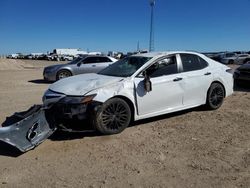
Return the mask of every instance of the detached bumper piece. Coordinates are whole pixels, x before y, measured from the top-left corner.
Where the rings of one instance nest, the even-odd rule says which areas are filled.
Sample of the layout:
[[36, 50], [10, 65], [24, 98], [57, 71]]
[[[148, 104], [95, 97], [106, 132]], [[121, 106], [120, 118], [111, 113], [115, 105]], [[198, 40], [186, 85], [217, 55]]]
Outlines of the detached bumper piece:
[[53, 125], [47, 121], [46, 115], [44, 110], [41, 105], [35, 105], [28, 110], [24, 112], [14, 114], [12, 117], [14, 119], [14, 123], [5, 127], [1, 127], [0, 130], [0, 141], [2, 141], [11, 145], [17, 148], [22, 152], [25, 152], [31, 149], [32, 149], [41, 143], [45, 140], [52, 134], [55, 132], [56, 128], [57, 127]]

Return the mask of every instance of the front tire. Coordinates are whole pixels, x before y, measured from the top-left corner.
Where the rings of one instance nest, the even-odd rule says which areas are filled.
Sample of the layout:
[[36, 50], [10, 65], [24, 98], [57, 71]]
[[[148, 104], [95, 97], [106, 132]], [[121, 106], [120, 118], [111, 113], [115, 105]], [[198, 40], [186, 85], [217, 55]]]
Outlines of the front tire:
[[129, 105], [123, 100], [119, 98], [112, 98], [107, 101], [98, 109], [93, 118], [93, 123], [96, 130], [103, 134], [107, 134], [107, 135], [120, 133], [121, 132], [129, 125], [131, 118], [131, 111]]
[[72, 76], [72, 73], [70, 71], [66, 70], [62, 70], [58, 72], [56, 78], [56, 80], [58, 80], [68, 77]]
[[207, 94], [207, 98], [206, 107], [211, 110], [215, 110], [219, 108], [222, 104], [224, 100], [225, 92], [223, 87], [222, 84], [218, 83], [212, 83], [212, 84], [209, 89]]

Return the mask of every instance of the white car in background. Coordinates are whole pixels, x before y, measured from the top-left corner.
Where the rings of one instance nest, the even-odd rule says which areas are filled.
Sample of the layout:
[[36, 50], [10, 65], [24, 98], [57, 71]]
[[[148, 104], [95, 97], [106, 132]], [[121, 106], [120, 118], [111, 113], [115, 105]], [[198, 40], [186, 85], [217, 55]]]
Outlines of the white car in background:
[[235, 54], [234, 56], [222, 58], [221, 61], [223, 64], [245, 64], [245, 63], [250, 61], [250, 55], [248, 54]]
[[19, 55], [20, 54], [15, 53], [17, 54], [11, 54], [6, 57], [12, 59], [17, 59]]

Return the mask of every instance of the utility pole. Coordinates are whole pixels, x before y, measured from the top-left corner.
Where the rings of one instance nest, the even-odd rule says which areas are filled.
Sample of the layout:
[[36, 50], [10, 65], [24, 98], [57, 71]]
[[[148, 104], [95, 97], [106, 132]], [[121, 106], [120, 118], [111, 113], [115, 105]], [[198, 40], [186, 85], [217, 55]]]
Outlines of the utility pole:
[[155, 51], [154, 50], [154, 12], [155, 0], [150, 0], [151, 14], [150, 30], [150, 35], [149, 48], [149, 52]]
[[140, 44], [138, 40], [137, 45], [137, 52], [141, 51], [140, 50]]

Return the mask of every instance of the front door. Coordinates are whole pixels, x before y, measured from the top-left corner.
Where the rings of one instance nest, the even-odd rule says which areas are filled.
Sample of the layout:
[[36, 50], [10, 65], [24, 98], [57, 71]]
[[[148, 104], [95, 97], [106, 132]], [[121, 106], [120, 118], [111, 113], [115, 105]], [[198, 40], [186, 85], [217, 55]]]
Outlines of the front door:
[[147, 68], [145, 72], [150, 78], [152, 86], [152, 91], [146, 93], [144, 86], [144, 78], [139, 76], [135, 78], [135, 86], [137, 106], [139, 115], [141, 116], [146, 115], [144, 116], [158, 115], [164, 113], [169, 112], [182, 107], [183, 92], [183, 88], [182, 83], [183, 81], [181, 77], [179, 77], [178, 65], [176, 59], [176, 55], [164, 58], [159, 60], [151, 66]]

